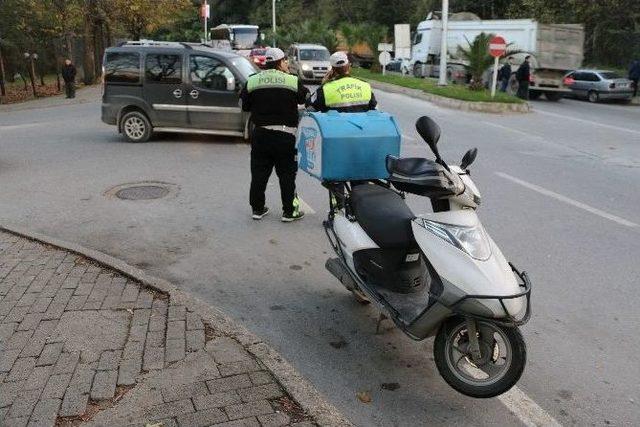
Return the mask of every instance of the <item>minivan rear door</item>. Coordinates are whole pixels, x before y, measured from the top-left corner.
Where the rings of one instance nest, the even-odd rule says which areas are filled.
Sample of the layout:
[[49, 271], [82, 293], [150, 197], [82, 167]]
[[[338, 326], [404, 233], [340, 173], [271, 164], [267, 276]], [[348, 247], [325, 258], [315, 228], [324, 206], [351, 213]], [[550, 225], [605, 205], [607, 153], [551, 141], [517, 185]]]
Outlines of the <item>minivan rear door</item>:
[[239, 96], [240, 80], [222, 58], [192, 52], [189, 56], [189, 79], [188, 92], [186, 93], [189, 116], [189, 124], [191, 128], [216, 131], [233, 135], [242, 135], [244, 128], [243, 114], [239, 104]]
[[183, 55], [178, 53], [160, 53], [148, 52], [145, 57], [144, 64], [145, 68], [144, 77], [144, 99], [152, 106], [153, 112], [152, 123], [154, 127], [186, 127], [188, 120], [186, 95], [186, 87], [184, 80], [183, 64], [184, 60]]

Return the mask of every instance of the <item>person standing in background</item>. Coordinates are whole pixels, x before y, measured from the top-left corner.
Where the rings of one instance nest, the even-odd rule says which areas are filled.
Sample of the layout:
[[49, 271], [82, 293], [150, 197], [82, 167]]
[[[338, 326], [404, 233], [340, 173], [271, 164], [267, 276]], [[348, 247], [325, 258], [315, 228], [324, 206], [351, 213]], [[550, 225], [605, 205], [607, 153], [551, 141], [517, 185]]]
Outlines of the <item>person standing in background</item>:
[[638, 92], [638, 85], [640, 78], [640, 60], [634, 60], [631, 64], [629, 71], [628, 77], [633, 83], [633, 97], [636, 97]]
[[64, 62], [62, 69], [62, 75], [65, 85], [66, 99], [75, 98], [75, 80], [77, 72], [76, 67], [72, 64], [71, 60], [67, 58]]
[[501, 92], [506, 92], [508, 87], [512, 72], [512, 68], [511, 66], [514, 58], [510, 56], [505, 64], [501, 67], [499, 71], [500, 89]]
[[521, 64], [516, 73], [516, 77], [518, 81], [518, 87], [517, 96], [522, 99], [527, 100], [529, 99], [529, 86], [531, 73], [530, 68], [530, 55], [527, 55], [525, 58], [523, 63]]

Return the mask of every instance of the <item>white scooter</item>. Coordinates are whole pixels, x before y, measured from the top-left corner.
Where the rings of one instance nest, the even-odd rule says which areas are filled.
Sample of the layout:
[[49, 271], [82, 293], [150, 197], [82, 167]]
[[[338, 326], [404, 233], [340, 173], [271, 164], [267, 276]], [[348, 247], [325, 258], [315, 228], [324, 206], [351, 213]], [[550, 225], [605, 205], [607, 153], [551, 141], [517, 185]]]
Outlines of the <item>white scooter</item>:
[[[525, 272], [520, 272], [508, 262], [481, 224], [475, 211], [480, 203], [480, 195], [466, 168], [475, 160], [477, 149], [468, 150], [459, 166], [447, 165], [440, 156], [437, 148], [440, 132], [438, 125], [428, 117], [421, 117], [416, 124], [417, 131], [435, 154], [436, 159], [387, 157], [388, 179], [363, 183], [322, 183], [329, 189], [333, 203], [324, 227], [330, 242], [338, 257], [327, 260], [326, 267], [362, 303], [375, 302], [382, 311], [381, 320], [388, 317], [411, 339], [420, 340], [435, 335], [434, 360], [441, 375], [450, 386], [465, 395], [481, 398], [492, 397], [507, 392], [519, 379], [526, 364], [526, 346], [518, 327], [528, 321], [530, 314], [530, 282]], [[415, 216], [404, 200], [406, 192], [430, 198], [433, 212]]]

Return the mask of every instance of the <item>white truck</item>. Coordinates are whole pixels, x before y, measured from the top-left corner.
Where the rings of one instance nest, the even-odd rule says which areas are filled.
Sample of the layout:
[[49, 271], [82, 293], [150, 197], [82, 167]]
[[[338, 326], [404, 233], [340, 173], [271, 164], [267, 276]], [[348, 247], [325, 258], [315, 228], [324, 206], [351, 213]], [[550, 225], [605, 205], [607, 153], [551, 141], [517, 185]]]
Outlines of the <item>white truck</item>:
[[[448, 55], [451, 64], [449, 73], [464, 62], [457, 58], [458, 46], [466, 47], [481, 33], [500, 35], [507, 41], [510, 50], [526, 52], [514, 55], [515, 62], [514, 73], [526, 54], [531, 54], [532, 81], [530, 85], [530, 98], [534, 99], [543, 94], [550, 100], [557, 100], [570, 91], [564, 84], [563, 78], [568, 71], [580, 68], [583, 58], [584, 30], [581, 24], [543, 24], [531, 19], [493, 20], [481, 20], [471, 13], [451, 14], [448, 25], [447, 40]], [[427, 20], [420, 22], [414, 35], [410, 59], [406, 69], [416, 77], [437, 76], [441, 44], [442, 30], [442, 22], [431, 12]]]

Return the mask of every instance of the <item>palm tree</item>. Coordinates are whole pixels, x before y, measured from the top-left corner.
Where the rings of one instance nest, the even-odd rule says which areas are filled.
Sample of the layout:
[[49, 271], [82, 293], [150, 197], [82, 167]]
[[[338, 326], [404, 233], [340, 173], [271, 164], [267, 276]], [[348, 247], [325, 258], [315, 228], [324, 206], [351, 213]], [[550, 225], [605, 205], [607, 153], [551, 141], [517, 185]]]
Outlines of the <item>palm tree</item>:
[[346, 22], [339, 25], [339, 30], [342, 39], [347, 48], [348, 53], [350, 53], [354, 46], [361, 42], [361, 32], [359, 31], [358, 24], [354, 24]]
[[489, 53], [489, 45], [493, 35], [482, 32], [471, 42], [467, 41], [470, 47], [466, 48], [459, 46], [458, 49], [458, 55], [468, 63], [468, 67], [471, 74], [472, 80], [470, 85], [470, 89], [475, 90], [482, 90], [484, 87], [482, 80], [483, 73], [494, 63], [494, 58]]
[[[483, 32], [476, 37], [472, 43], [467, 40], [469, 48], [458, 47], [458, 55], [467, 62], [472, 77], [472, 81], [469, 87], [473, 90], [481, 90], [484, 88], [483, 77], [484, 73], [493, 65], [494, 59], [489, 53], [490, 40], [495, 36], [492, 34], [487, 34]], [[502, 57], [504, 58], [521, 53], [526, 51], [514, 49], [509, 49], [510, 43]]]

